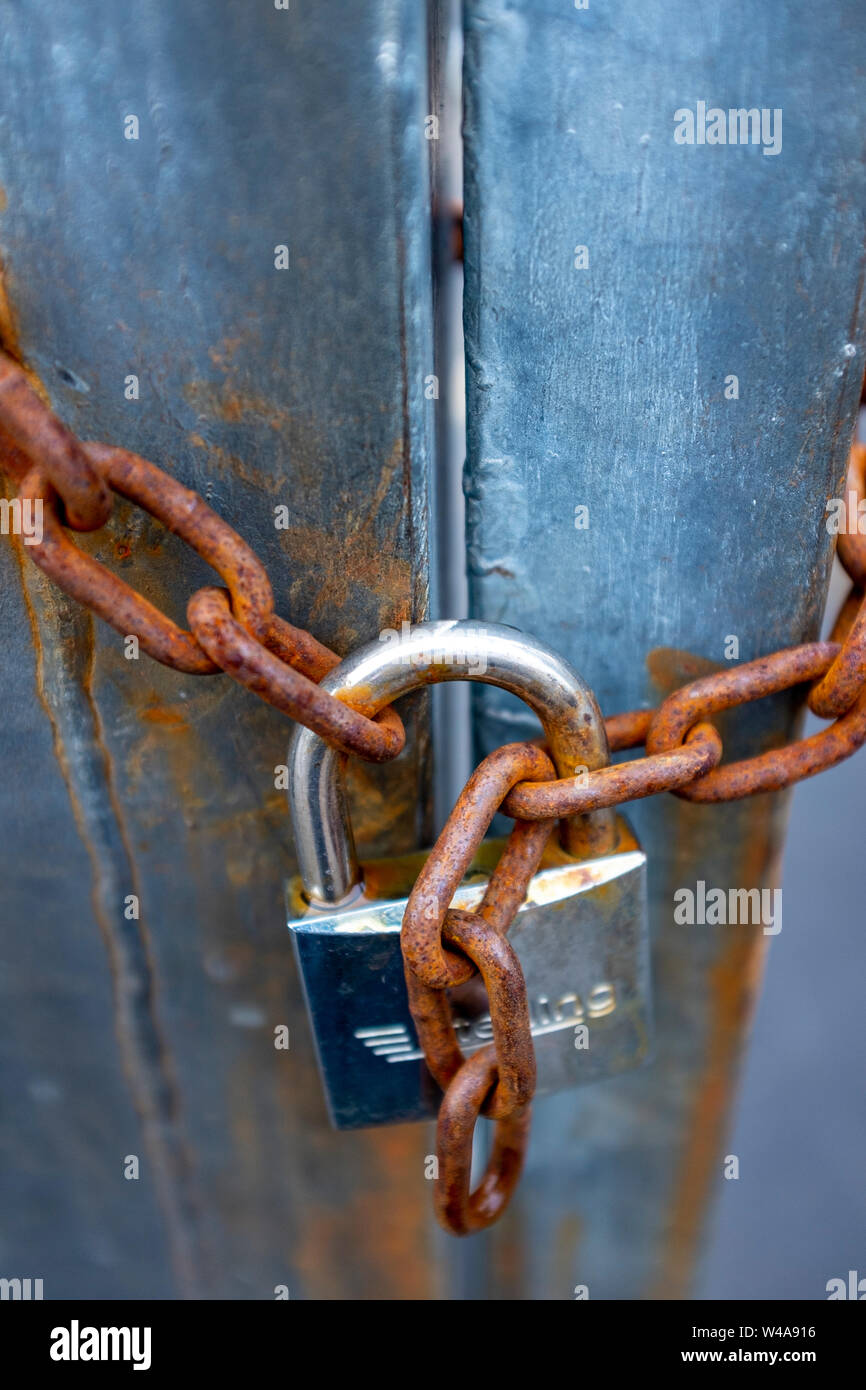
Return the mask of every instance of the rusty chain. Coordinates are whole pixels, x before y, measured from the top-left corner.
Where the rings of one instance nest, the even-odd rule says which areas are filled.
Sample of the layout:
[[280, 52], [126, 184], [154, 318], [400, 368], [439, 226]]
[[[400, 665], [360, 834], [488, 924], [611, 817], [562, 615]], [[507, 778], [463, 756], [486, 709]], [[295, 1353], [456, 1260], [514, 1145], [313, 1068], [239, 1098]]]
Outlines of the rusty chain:
[[[669, 696], [656, 710], [633, 710], [604, 720], [612, 752], [646, 746], [646, 756], [561, 780], [543, 749], [529, 742], [506, 745], [485, 758], [469, 779], [413, 890], [405, 913], [402, 938], [409, 1003], [428, 1065], [444, 1092], [437, 1127], [439, 1169], [435, 1207], [441, 1224], [456, 1235], [479, 1230], [499, 1219], [518, 1180], [528, 1140], [535, 1064], [523, 974], [506, 937], [557, 819], [668, 791], [692, 801], [719, 802], [781, 789], [845, 760], [866, 741], [866, 537], [853, 530], [839, 535], [838, 554], [854, 584], [828, 641], [798, 645], [694, 681]], [[380, 762], [394, 758], [405, 746], [403, 723], [389, 708], [372, 718], [322, 690], [318, 682], [341, 658], [274, 613], [271, 583], [255, 553], [201, 498], [152, 463], [121, 448], [81, 441], [49, 410], [16, 360], [0, 350], [0, 465], [24, 499], [42, 502], [43, 535], [27, 552], [54, 582], [161, 663], [190, 674], [225, 673], [345, 753]], [[109, 517], [115, 492], [156, 517], [212, 566], [227, 587], [197, 590], [188, 602], [186, 631], [72, 541], [67, 531], [96, 531]], [[830, 727], [792, 744], [720, 767], [723, 742], [710, 716], [810, 681], [809, 705]], [[501, 809], [515, 824], [476, 912], [452, 910], [450, 902], [494, 816]], [[451, 1019], [447, 990], [463, 985], [478, 976], [488, 992], [493, 1041], [467, 1059], [462, 1054]], [[495, 1120], [494, 1142], [486, 1171], [473, 1193], [469, 1182], [474, 1126], [480, 1113]], [[847, 486], [857, 508], [866, 498], [866, 446], [852, 447]]]

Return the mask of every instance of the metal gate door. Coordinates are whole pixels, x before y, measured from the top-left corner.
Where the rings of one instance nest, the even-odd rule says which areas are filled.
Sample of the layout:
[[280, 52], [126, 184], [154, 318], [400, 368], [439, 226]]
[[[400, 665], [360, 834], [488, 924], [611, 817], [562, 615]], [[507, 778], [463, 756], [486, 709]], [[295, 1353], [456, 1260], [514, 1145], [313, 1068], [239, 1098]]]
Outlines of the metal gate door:
[[[570, 1298], [581, 1283], [596, 1297], [681, 1297], [689, 1287], [765, 938], [748, 927], [687, 936], [671, 922], [671, 893], [699, 879], [749, 887], [773, 884], [786, 810], [781, 796], [710, 809], [656, 797], [637, 811], [651, 866], [658, 1039], [653, 1067], [583, 1093], [539, 1102], [527, 1177], [511, 1212], [497, 1229], [457, 1250], [433, 1229], [422, 1170], [432, 1139], [424, 1125], [335, 1135], [327, 1122], [281, 900], [293, 853], [277, 769], [286, 761], [287, 721], [223, 676], [192, 677], [126, 654], [122, 638], [51, 586], [16, 543], [1, 547], [5, 777], [0, 790], [0, 873], [6, 966], [0, 1033], [4, 1074], [2, 1267], [43, 1277], [46, 1297], [295, 1298]], [[696, 674], [723, 666], [730, 634], [743, 660], [817, 634], [832, 556], [824, 502], [840, 493], [863, 372], [863, 9], [853, 0], [833, 0], [820, 14], [802, 0], [723, 12], [706, 3], [573, 5], [555, 0], [465, 0], [465, 306], [468, 428], [466, 553], [472, 614], [528, 629], [569, 657], [588, 678], [606, 712], [651, 704]], [[133, 448], [200, 492], [265, 560], [279, 611], [343, 654], [383, 630], [429, 615], [431, 519], [447, 508], [442, 459], [452, 363], [443, 344], [443, 181], [435, 120], [458, 121], [444, 66], [454, 40], [450, 5], [381, 0], [252, 8], [235, 0], [155, 0], [134, 16], [105, 0], [24, 7], [2, 2], [0, 336], [78, 435]], [[407, 751], [393, 768], [353, 768], [355, 823], [362, 849], [400, 853], [430, 841], [430, 703], [410, 697]], [[75, 541], [178, 619], [208, 566], [146, 514], [119, 500], [108, 526]], [[785, 112], [782, 148], [677, 142], [675, 113], [705, 105]], [[723, 726], [729, 757], [777, 745], [795, 729], [802, 690], [742, 709]], [[473, 702], [477, 753], [526, 728], [506, 698], [485, 688]], [[439, 577], [458, 566], [464, 540], [446, 528], [432, 548]]]

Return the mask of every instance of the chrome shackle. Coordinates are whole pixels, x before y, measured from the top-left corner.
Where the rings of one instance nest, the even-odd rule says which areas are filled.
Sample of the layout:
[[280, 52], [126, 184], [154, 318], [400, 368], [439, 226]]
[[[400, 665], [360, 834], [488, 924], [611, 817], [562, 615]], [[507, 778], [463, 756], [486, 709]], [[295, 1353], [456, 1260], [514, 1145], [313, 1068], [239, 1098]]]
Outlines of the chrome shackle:
[[[508, 626], [471, 620], [447, 620], [411, 625], [389, 640], [372, 641], [349, 656], [320, 682], [325, 690], [373, 715], [400, 696], [420, 686], [455, 680], [475, 680], [502, 688], [522, 698], [540, 720], [557, 773], [562, 778], [609, 764], [609, 749], [602, 716], [590, 688], [569, 663], [546, 645]], [[361, 880], [345, 790], [341, 755], [310, 730], [298, 727], [289, 752], [289, 799], [301, 879], [311, 904], [334, 905], [344, 900]], [[565, 845], [578, 851], [589, 821], [597, 828], [610, 823], [613, 813], [603, 810], [572, 818]]]

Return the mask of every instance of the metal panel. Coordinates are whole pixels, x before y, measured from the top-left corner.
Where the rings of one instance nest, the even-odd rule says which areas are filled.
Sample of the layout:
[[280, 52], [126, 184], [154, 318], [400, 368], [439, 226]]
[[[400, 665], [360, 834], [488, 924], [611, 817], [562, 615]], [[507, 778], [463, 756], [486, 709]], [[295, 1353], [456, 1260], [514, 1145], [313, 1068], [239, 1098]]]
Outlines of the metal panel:
[[[423, 377], [432, 369], [425, 19], [423, 8], [380, 0], [252, 7], [240, 0], [156, 0], [134, 13], [103, 0], [76, 7], [52, 0], [35, 7], [2, 3], [1, 176], [4, 190], [0, 237], [8, 298], [3, 335], [39, 373], [58, 410], [79, 433], [136, 448], [200, 491], [261, 554], [273, 578], [278, 609], [341, 651], [427, 609], [426, 502], [432, 420]], [[421, 1127], [346, 1138], [329, 1132], [282, 910], [282, 884], [292, 864], [284, 797], [274, 786], [274, 766], [284, 762], [288, 725], [225, 677], [194, 679], [124, 655], [121, 639], [55, 592], [24, 558], [2, 547], [6, 777], [0, 795], [4, 944], [2, 1047], [10, 1094], [3, 1137], [3, 1274], [43, 1277], [45, 1296], [204, 1296], [271, 1298], [280, 1284], [294, 1297], [425, 1297], [433, 1287]], [[210, 571], [148, 517], [118, 503], [110, 529], [80, 542], [175, 615]], [[426, 838], [426, 704], [409, 717], [409, 750], [396, 768], [358, 776], [360, 842], [399, 853]], [[290, 1025], [291, 1051], [274, 1050], [273, 1028]], [[141, 1157], [140, 1181], [123, 1180], [126, 1154]], [[140, 896], [141, 920], [123, 917], [127, 894]], [[289, 506], [290, 528], [275, 530], [274, 506]], [[140, 378], [140, 400], [124, 398], [129, 374]], [[276, 246], [288, 246], [289, 270], [275, 269]]]
[[[605, 712], [653, 703], [692, 676], [725, 664], [725, 638], [738, 636], [740, 661], [817, 634], [832, 544], [823, 524], [826, 497], [839, 494], [863, 369], [864, 82], [861, 62], [866, 16], [857, 0], [832, 0], [820, 13], [803, 0], [721, 9], [707, 1], [578, 7], [549, 0], [468, 0], [466, 7], [466, 316], [469, 430], [467, 479], [472, 614], [528, 629], [561, 650], [592, 684]], [[727, 807], [692, 807], [667, 796], [636, 807], [634, 818], [649, 855], [657, 1008], [657, 1059], [650, 1070], [537, 1104], [529, 1170], [511, 1213], [485, 1241], [485, 1297], [571, 1298], [585, 1284], [591, 1297], [679, 1297], [686, 1292], [714, 1180], [743, 1036], [767, 938], [759, 926], [681, 927], [673, 922], [673, 891], [697, 883], [742, 888], [774, 883], [785, 799], [762, 797]], [[675, 112], [698, 104], [783, 110], [782, 149], [674, 143]], [[729, 757], [772, 746], [793, 734], [800, 691], [739, 712], [722, 724]], [[475, 695], [479, 751], [523, 733], [526, 718], [499, 693], [484, 689]], [[578, 506], [589, 507], [589, 529], [575, 527]]]

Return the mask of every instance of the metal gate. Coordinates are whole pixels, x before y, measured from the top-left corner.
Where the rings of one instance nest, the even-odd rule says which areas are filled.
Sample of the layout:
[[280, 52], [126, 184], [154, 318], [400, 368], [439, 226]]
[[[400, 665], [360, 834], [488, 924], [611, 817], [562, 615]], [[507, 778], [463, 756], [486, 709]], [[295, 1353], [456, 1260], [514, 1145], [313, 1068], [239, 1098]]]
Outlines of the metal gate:
[[[2, 546], [6, 776], [0, 789], [0, 870], [6, 965], [1, 1031], [5, 1103], [3, 1267], [44, 1277], [45, 1297], [101, 1297], [320, 1298], [571, 1298], [577, 1284], [601, 1298], [679, 1298], [689, 1292], [766, 938], [749, 926], [688, 935], [671, 920], [672, 893], [683, 883], [774, 884], [786, 812], [783, 795], [708, 808], [658, 796], [634, 810], [650, 865], [657, 1035], [653, 1065], [595, 1088], [538, 1102], [527, 1175], [506, 1219], [459, 1248], [434, 1231], [422, 1172], [432, 1138], [424, 1125], [339, 1134], [328, 1126], [282, 904], [293, 848], [275, 768], [286, 761], [287, 721], [223, 676], [192, 677], [125, 655], [122, 639], [49, 584], [18, 544]], [[741, 661], [817, 636], [833, 554], [824, 504], [841, 493], [863, 373], [864, 13], [855, 0], [831, 0], [819, 17], [805, 0], [721, 10], [712, 4], [465, 0], [462, 19], [467, 464], [465, 549], [471, 615], [526, 628], [575, 662], [608, 712], [652, 704], [696, 675], [723, 667], [732, 634]], [[251, 7], [236, 0], [156, 0], [135, 15], [104, 0], [22, 6], [3, 0], [0, 150], [3, 345], [33, 370], [58, 413], [81, 437], [123, 443], [199, 491], [265, 560], [280, 611], [340, 652], [452, 602], [462, 546], [449, 485], [448, 440], [454, 373], [449, 141], [459, 121], [453, 7], [384, 0]], [[352, 766], [355, 824], [362, 851], [404, 853], [432, 835], [429, 699], [406, 701], [407, 751], [393, 767]], [[210, 572], [180, 541], [131, 505], [116, 505], [110, 525], [76, 541], [175, 616]], [[741, 708], [722, 724], [727, 757], [775, 747], [796, 730], [803, 689]], [[475, 753], [536, 730], [506, 697], [485, 687], [472, 696]], [[711, 107], [782, 114], [746, 144], [675, 138]], [[291, 1047], [274, 1050], [274, 1028], [285, 1025]]]

